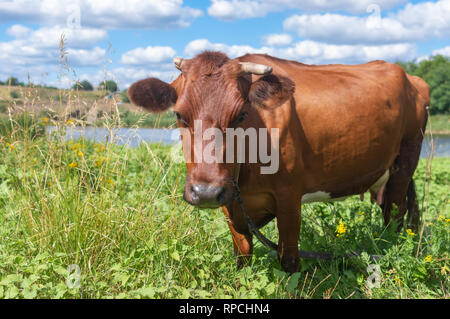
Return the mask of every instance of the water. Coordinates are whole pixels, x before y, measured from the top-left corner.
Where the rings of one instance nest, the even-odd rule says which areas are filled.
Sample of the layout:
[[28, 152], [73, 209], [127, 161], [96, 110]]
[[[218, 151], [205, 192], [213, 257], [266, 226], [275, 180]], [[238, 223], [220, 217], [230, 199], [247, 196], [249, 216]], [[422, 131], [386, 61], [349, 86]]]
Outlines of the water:
[[[67, 128], [66, 137], [68, 139], [76, 139], [82, 137], [98, 142], [110, 141], [112, 137], [114, 142], [120, 145], [126, 144], [132, 147], [136, 147], [143, 141], [150, 143], [161, 143], [167, 145], [177, 142], [180, 138], [179, 129], [164, 129], [142, 128], [136, 129], [128, 128], [116, 129], [112, 131], [103, 128], [93, 127], [79, 128], [81, 127], [75, 127], [73, 128]], [[433, 136], [434, 144], [434, 157], [450, 157], [450, 135]], [[424, 141], [421, 152], [421, 158], [427, 157], [431, 152], [431, 147], [430, 138], [427, 136]], [[55, 127], [47, 127], [47, 132], [51, 132], [55, 130]]]

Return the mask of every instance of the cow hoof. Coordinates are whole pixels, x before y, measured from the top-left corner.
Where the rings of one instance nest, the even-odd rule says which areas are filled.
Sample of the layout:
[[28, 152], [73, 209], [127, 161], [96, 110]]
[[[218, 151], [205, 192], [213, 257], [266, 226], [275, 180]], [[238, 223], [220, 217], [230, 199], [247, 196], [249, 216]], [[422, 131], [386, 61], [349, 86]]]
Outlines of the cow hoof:
[[281, 263], [281, 266], [284, 271], [290, 274], [292, 274], [298, 271], [299, 267], [299, 258], [294, 256], [283, 256], [280, 263]]

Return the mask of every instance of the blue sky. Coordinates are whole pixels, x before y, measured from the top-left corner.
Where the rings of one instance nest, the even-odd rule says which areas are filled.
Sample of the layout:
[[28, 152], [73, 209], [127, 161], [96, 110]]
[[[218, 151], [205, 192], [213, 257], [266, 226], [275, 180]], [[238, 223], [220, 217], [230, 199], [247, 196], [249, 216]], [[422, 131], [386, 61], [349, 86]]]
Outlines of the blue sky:
[[[77, 80], [86, 79], [96, 85], [106, 77], [117, 81], [122, 90], [135, 81], [152, 75], [168, 81], [178, 74], [172, 63], [174, 56], [191, 57], [204, 50], [221, 50], [233, 58], [248, 52], [264, 53], [312, 64], [344, 63], [349, 64], [363, 63], [376, 59], [391, 61], [407, 61], [415, 59], [425, 59], [434, 54], [450, 55], [450, 0], [421, 1], [389, 0], [219, 0], [145, 0], [105, 0], [101, 1], [85, 0], [0, 0], [0, 80], [4, 80], [11, 74], [25, 81], [28, 73], [34, 83], [43, 83], [63, 87]], [[68, 61], [71, 68], [70, 75], [61, 79], [58, 75], [58, 47], [61, 34], [65, 35]]]

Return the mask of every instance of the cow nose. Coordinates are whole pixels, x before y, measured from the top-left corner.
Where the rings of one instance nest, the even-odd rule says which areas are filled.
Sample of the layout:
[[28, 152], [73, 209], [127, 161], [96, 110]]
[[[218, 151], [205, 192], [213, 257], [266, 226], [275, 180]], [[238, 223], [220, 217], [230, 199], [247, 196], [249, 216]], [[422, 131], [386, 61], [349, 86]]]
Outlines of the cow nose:
[[223, 206], [225, 199], [226, 190], [225, 186], [221, 186], [204, 184], [198, 184], [196, 185], [191, 185], [190, 191], [191, 193], [191, 201], [194, 205], [202, 207], [209, 207], [213, 208]]

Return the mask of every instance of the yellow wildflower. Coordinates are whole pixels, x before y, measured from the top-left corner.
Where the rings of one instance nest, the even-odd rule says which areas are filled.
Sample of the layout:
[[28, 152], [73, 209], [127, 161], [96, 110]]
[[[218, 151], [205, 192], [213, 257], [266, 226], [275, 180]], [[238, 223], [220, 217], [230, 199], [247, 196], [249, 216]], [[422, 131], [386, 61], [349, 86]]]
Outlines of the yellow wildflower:
[[441, 269], [441, 274], [443, 275], [447, 275], [445, 274], [449, 273], [449, 269], [445, 264]]
[[9, 147], [10, 150], [12, 150], [16, 147], [15, 146], [14, 144], [11, 144], [7, 142], [6, 141], [5, 146]]
[[396, 286], [401, 286], [402, 282], [400, 278], [399, 278], [397, 274], [395, 274], [394, 277], [394, 282]]
[[432, 261], [432, 256], [431, 255], [427, 255], [424, 259], [425, 262], [428, 263]]
[[82, 148], [82, 145], [80, 143], [76, 143], [72, 145], [71, 148], [71, 149], [76, 150], [78, 150]]
[[114, 181], [112, 179], [108, 179], [107, 182], [112, 186], [114, 186]]
[[78, 166], [78, 163], [77, 162], [73, 162], [68, 165], [70, 169], [71, 168], [72, 169]]
[[79, 157], [83, 157], [84, 154], [80, 151], [78, 151], [78, 155]]
[[445, 218], [445, 216], [444, 215], [440, 215], [438, 219], [439, 221], [443, 221]]
[[105, 162], [105, 159], [104, 158], [100, 158], [96, 160], [96, 166], [99, 167]]
[[410, 236], [415, 236], [416, 234], [410, 229], [406, 229], [406, 233]]
[[74, 123], [74, 120], [72, 119], [70, 119], [66, 121], [66, 124], [70, 125], [70, 124]]
[[337, 228], [336, 231], [337, 232], [336, 236], [339, 237], [346, 233], [347, 231], [347, 230], [344, 224], [342, 223], [340, 223]]

